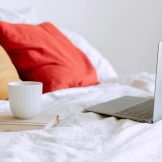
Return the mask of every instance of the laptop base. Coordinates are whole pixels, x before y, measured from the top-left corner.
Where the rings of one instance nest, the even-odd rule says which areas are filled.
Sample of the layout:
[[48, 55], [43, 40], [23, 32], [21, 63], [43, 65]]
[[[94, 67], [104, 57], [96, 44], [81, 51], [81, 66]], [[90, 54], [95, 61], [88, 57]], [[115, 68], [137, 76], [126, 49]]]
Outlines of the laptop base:
[[154, 103], [154, 99], [152, 98], [135, 97], [131, 96], [125, 96], [120, 98], [100, 104], [90, 107], [86, 108], [85, 111], [98, 113], [100, 114], [117, 117], [118, 118], [130, 119], [136, 121], [147, 123], [153, 123], [153, 117]]

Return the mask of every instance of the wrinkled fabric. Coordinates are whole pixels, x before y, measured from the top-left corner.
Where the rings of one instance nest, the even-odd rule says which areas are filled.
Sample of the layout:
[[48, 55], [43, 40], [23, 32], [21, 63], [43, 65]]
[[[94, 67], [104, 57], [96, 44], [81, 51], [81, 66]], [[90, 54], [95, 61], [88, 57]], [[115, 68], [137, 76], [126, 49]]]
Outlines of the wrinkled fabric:
[[[132, 85], [133, 78], [138, 81], [136, 74], [129, 77], [130, 81], [123, 79], [106, 84], [102, 84], [85, 88], [75, 88], [57, 91], [43, 95], [43, 103], [42, 110], [60, 116], [60, 124], [56, 127], [51, 129], [45, 130], [10, 133], [0, 133], [0, 161], [7, 162], [49, 162], [53, 161], [58, 162], [100, 162], [98, 161], [107, 162], [137, 162], [141, 161], [154, 162], [158, 162], [162, 160], [162, 121], [152, 124], [141, 123], [125, 119], [119, 120], [113, 117], [105, 117], [92, 113], [83, 113], [84, 108], [93, 105], [126, 95], [141, 96], [151, 96], [154, 94], [149, 91], [149, 87], [140, 89], [139, 90], [138, 86], [134, 87]], [[8, 101], [1, 101], [0, 103], [1, 111], [9, 111]], [[145, 76], [145, 83], [150, 86], [154, 87], [154, 79], [150, 79], [150, 75]], [[140, 74], [140, 79], [145, 74]]]

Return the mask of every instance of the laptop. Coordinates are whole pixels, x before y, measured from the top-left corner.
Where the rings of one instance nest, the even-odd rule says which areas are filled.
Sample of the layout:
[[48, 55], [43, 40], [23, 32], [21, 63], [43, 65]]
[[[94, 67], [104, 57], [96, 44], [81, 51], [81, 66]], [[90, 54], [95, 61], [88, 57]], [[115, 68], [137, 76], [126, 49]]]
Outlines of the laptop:
[[98, 113], [101, 114], [105, 115], [112, 116], [119, 118], [129, 119], [141, 122], [148, 123], [153, 123], [161, 119], [162, 119], [162, 41], [159, 45], [157, 63], [156, 73], [155, 90], [154, 97], [150, 97], [146, 98], [140, 97], [126, 96], [112, 100], [108, 102], [103, 103], [90, 107], [86, 108], [85, 111]]

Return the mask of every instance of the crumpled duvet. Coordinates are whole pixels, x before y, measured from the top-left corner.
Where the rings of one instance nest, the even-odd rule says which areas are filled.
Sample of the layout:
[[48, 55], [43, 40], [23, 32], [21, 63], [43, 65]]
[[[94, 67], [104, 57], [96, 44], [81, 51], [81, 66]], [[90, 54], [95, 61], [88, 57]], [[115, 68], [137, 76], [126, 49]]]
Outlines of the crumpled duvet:
[[[84, 108], [93, 105], [126, 95], [141, 96], [152, 96], [154, 88], [154, 76], [146, 73], [141, 73], [137, 75], [131, 75], [115, 80], [95, 86], [80, 88], [74, 88], [57, 91], [43, 95], [43, 103], [42, 110], [51, 114], [60, 116], [60, 124], [56, 127], [51, 129], [35, 131], [13, 132], [0, 133], [0, 162], [92, 162], [120, 162], [158, 162], [162, 161], [162, 121], [152, 124], [141, 123], [124, 119], [119, 120], [113, 117], [106, 117], [93, 113], [83, 113]], [[1, 101], [0, 104], [1, 111], [9, 111], [9, 106], [7, 101]]]

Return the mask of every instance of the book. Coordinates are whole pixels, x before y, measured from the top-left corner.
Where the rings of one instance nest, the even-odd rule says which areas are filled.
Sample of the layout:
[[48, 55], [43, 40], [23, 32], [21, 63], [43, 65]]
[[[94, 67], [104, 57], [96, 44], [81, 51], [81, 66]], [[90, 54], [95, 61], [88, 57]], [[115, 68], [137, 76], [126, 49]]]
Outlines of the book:
[[50, 114], [46, 113], [42, 113], [35, 117], [36, 118], [26, 119], [22, 119], [16, 118], [11, 114], [13, 113], [0, 112], [0, 132], [12, 132], [23, 131], [30, 130], [45, 129], [50, 128], [57, 125], [59, 122], [59, 118], [58, 114], [57, 116]]

